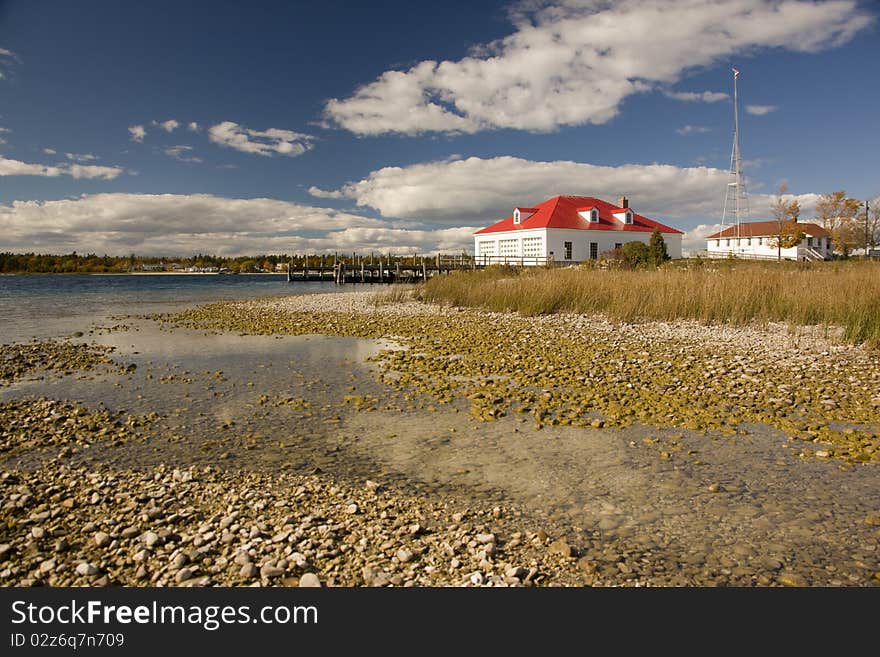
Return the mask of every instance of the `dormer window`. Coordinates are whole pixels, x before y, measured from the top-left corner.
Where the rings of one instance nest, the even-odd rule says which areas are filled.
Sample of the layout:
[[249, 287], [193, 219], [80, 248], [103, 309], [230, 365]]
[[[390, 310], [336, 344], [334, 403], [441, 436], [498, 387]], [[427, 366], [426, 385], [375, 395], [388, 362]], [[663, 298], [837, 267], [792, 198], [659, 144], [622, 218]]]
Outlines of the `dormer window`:
[[598, 210], [594, 208], [590, 212], [590, 222], [594, 223], [598, 223], [599, 219], [599, 215]]
[[521, 213], [519, 209], [520, 208], [515, 208], [513, 216], [513, 223], [516, 224], [520, 224], [521, 222]]
[[633, 214], [631, 211], [627, 210], [625, 214], [625, 223], [628, 224], [632, 224], [633, 222]]

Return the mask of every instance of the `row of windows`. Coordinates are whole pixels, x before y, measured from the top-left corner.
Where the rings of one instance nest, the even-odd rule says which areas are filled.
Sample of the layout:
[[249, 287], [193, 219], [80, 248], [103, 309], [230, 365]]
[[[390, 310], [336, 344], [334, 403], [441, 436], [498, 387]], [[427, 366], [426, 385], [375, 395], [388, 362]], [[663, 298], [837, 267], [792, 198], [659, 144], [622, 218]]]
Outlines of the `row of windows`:
[[522, 254], [526, 257], [538, 257], [543, 256], [543, 237], [539, 236], [535, 237], [525, 237], [522, 241]]
[[499, 256], [515, 256], [519, 255], [518, 253], [519, 239], [507, 239], [505, 240], [499, 240]]
[[[815, 239], [811, 237], [807, 237], [807, 246], [811, 248], [815, 245], [818, 249], [824, 246], [830, 246], [830, 239], [820, 237]], [[737, 238], [733, 239], [729, 238], [725, 240], [728, 247], [735, 243], [736, 246], [753, 246], [753, 237], [747, 238]], [[755, 239], [755, 243], [760, 246], [765, 245], [774, 245], [774, 238], [770, 237], [759, 237]], [[716, 239], [715, 247], [721, 247], [722, 239]]]

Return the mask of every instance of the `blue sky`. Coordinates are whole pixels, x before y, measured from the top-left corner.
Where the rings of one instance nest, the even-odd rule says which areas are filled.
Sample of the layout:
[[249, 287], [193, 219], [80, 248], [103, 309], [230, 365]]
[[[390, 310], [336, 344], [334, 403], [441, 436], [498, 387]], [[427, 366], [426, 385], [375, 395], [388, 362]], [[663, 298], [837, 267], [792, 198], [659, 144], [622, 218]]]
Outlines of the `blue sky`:
[[880, 195], [880, 84], [880, 2], [852, 0], [666, 0], [487, 2], [152, 2], [0, 0], [0, 250], [186, 254], [197, 250], [225, 253], [341, 250], [458, 251], [472, 246], [471, 231], [509, 214], [514, 205], [531, 205], [559, 193], [615, 198], [626, 193], [635, 209], [688, 232], [692, 244], [719, 221], [732, 133], [731, 66], [740, 68], [741, 143], [755, 219], [762, 217], [776, 185], [785, 180], [809, 217], [818, 194], [841, 189], [862, 200]]

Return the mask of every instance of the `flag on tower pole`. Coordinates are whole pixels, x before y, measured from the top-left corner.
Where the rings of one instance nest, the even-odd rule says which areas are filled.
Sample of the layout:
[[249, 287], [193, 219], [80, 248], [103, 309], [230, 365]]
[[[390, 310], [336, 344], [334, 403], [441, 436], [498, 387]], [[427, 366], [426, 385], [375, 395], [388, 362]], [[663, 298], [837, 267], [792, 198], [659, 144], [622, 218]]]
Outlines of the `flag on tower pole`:
[[738, 79], [740, 73], [738, 69], [734, 68], [732, 68], [732, 70], [734, 74], [734, 78], [735, 80]]

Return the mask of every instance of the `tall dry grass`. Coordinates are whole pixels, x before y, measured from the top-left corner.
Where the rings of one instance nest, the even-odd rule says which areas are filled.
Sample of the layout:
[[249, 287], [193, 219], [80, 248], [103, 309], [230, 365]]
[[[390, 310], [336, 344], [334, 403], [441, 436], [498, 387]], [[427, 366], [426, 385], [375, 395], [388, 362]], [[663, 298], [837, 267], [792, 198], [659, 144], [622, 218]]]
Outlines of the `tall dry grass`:
[[618, 320], [655, 319], [663, 320], [694, 319], [708, 323], [729, 323], [737, 325], [770, 322], [787, 322], [798, 325], [826, 325], [843, 327], [846, 340], [880, 347], [880, 263], [871, 262], [797, 263], [729, 263], [724, 261], [704, 263], [699, 266], [672, 265], [658, 270], [607, 270], [595, 268], [535, 269], [520, 270], [498, 267], [431, 278], [417, 293], [422, 300], [501, 311], [516, 311], [526, 315], [546, 314], [558, 312], [599, 313]]

